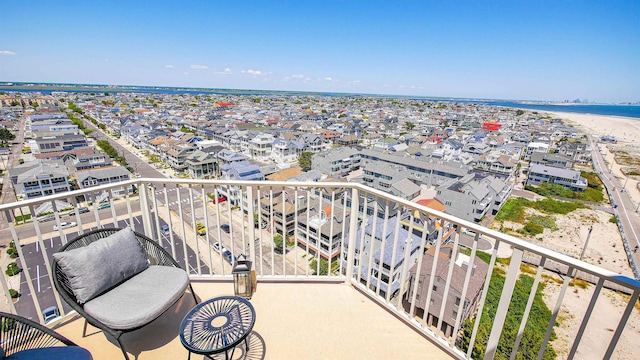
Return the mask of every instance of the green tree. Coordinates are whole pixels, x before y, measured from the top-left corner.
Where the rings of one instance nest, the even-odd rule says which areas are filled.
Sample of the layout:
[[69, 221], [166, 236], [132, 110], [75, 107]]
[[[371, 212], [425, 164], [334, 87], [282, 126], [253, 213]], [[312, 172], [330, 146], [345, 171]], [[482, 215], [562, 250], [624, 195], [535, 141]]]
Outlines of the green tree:
[[303, 152], [299, 157], [298, 161], [299, 165], [302, 169], [302, 171], [307, 171], [311, 170], [312, 163], [311, 158], [313, 154], [312, 152]]
[[279, 253], [281, 253], [283, 252], [284, 240], [281, 234], [275, 234], [273, 239], [274, 243], [274, 250]]
[[12, 262], [7, 265], [6, 274], [9, 276], [13, 276], [17, 274], [22, 270], [18, 267], [16, 262]]
[[405, 122], [405, 125], [408, 130], [412, 130], [416, 125], [414, 123], [410, 122]]
[[1, 128], [0, 131], [0, 139], [2, 142], [2, 144], [6, 144], [7, 141], [11, 141], [15, 139], [15, 135], [12, 132], [5, 128]]
[[520, 116], [524, 114], [525, 112], [523, 110], [519, 109], [516, 111], [516, 116]]
[[[309, 266], [312, 271], [312, 275], [329, 275], [329, 268], [328, 261], [322, 258], [321, 257], [319, 263], [316, 258], [309, 259]], [[333, 262], [331, 268], [331, 274], [337, 274], [338, 270], [339, 270], [339, 266], [337, 262]]]

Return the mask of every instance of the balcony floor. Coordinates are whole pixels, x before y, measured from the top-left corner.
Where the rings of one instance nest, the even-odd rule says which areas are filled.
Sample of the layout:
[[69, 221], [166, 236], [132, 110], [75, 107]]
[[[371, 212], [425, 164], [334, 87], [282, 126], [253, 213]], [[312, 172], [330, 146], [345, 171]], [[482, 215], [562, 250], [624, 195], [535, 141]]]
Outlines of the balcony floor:
[[[451, 359], [452, 357], [354, 288], [343, 284], [317, 283], [268, 283], [262, 282], [251, 300], [256, 312], [256, 322], [250, 340], [249, 352], [245, 355], [242, 346], [238, 347], [233, 359], [391, 359], [395, 358], [412, 359], [422, 358], [437, 359]], [[181, 344], [178, 335], [179, 324], [183, 317], [194, 305], [192, 297], [188, 293], [175, 306], [149, 326], [123, 336], [123, 342], [129, 353], [131, 359], [186, 359], [188, 354]], [[80, 345], [90, 350], [94, 359], [123, 359], [118, 347], [106, 339], [102, 333], [89, 325], [86, 338], [81, 336], [84, 320], [77, 315], [59, 325], [56, 330]], [[230, 282], [194, 281], [193, 285], [199, 298], [204, 299], [233, 293], [233, 286]], [[224, 355], [216, 357], [223, 359]]]

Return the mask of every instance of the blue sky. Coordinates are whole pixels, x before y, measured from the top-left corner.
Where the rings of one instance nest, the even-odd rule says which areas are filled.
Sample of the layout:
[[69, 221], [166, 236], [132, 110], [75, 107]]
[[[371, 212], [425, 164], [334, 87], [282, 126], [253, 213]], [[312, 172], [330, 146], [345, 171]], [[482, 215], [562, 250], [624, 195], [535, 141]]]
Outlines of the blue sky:
[[640, 101], [640, 1], [349, 1], [309, 0], [287, 1], [23, 1], [0, 2], [0, 81], [56, 82], [315, 91], [482, 98], [556, 100], [580, 98], [603, 102]]

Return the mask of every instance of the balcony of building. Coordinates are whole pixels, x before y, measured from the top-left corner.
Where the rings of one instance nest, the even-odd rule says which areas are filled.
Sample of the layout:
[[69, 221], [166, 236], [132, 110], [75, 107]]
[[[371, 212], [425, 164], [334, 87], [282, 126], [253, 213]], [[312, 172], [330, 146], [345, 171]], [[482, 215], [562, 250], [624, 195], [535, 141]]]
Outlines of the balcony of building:
[[[634, 307], [640, 294], [640, 284], [634, 280], [536, 245], [358, 184], [349, 183], [259, 182], [209, 180], [139, 179], [1, 205], [3, 246], [13, 240], [18, 256], [15, 261], [22, 270], [17, 276], [1, 276], [7, 310], [43, 323], [42, 309], [57, 305], [61, 316], [47, 325], [90, 350], [95, 360], [121, 358], [120, 349], [99, 330], [89, 326], [88, 336], [82, 337], [83, 320], [63, 302], [52, 287], [49, 271], [51, 256], [64, 243], [91, 229], [129, 226], [151, 238], [168, 251], [188, 273], [200, 300], [233, 293], [231, 266], [213, 247], [219, 242], [235, 256], [245, 254], [253, 262], [259, 286], [251, 300], [257, 315], [247, 355], [240, 350], [234, 358], [258, 359], [317, 358], [345, 359], [362, 358], [444, 358], [465, 359], [473, 356], [464, 343], [483, 343], [484, 358], [508, 357], [525, 348], [523, 330], [539, 320], [532, 307], [538, 285], [552, 275], [544, 268], [566, 268], [557, 277], [562, 287], [544, 322], [546, 331], [535, 351], [542, 353], [551, 345], [568, 289], [577, 273], [593, 284], [570, 341], [561, 358], [621, 358], [616, 346], [636, 335], [634, 330], [625, 329], [628, 320], [638, 314]], [[329, 230], [328, 248], [338, 248], [341, 256], [324, 260], [312, 247], [292, 237], [293, 244], [278, 244], [274, 233], [253, 224], [274, 219], [273, 211], [259, 211], [257, 199], [269, 197], [285, 186], [293, 195], [295, 207], [305, 205], [305, 210], [295, 215], [294, 223], [309, 223], [312, 208], [344, 208]], [[187, 356], [178, 335], [181, 318], [195, 305], [190, 295], [184, 297], [151, 325], [125, 335], [123, 341], [132, 359], [173, 359]], [[607, 287], [628, 295], [616, 312], [604, 314], [616, 323], [610, 326], [591, 320], [604, 310], [596, 305]], [[55, 223], [17, 222], [15, 214], [31, 214], [35, 219], [35, 209], [47, 201], [54, 207]], [[228, 202], [214, 204], [205, 196], [231, 185], [248, 200], [234, 206]], [[95, 199], [94, 193], [110, 192], [123, 186], [135, 185], [138, 194], [111, 195], [104, 204], [77, 203], [81, 198]], [[533, 284], [525, 298], [513, 299], [525, 259]], [[56, 200], [64, 200], [78, 207], [88, 207], [90, 211], [69, 217], [56, 210]], [[415, 216], [433, 219], [437, 224], [435, 241], [427, 231], [415, 231]], [[514, 316], [516, 320], [514, 342], [503, 345], [500, 338]], [[478, 280], [476, 261], [486, 260], [487, 273]], [[593, 337], [606, 344], [601, 353], [594, 352], [591, 345]], [[505, 277], [497, 290], [491, 290], [495, 271]], [[513, 315], [513, 301], [525, 303], [524, 313]], [[509, 260], [499, 259], [498, 248], [509, 248]], [[195, 222], [205, 224], [206, 236], [197, 235]], [[18, 302], [10, 301], [10, 288], [21, 292]], [[473, 304], [473, 308], [457, 312], [457, 303]], [[444, 253], [426, 267], [427, 255]], [[408, 217], [406, 230], [395, 218]], [[75, 227], [63, 228], [61, 222], [77, 222]], [[477, 313], [488, 313], [489, 325], [484, 321]], [[498, 291], [498, 299], [490, 300], [489, 292]], [[386, 282], [394, 285], [391, 292], [381, 284]], [[420, 282], [414, 281], [415, 271], [420, 271]], [[3, 252], [3, 267], [10, 261]]]

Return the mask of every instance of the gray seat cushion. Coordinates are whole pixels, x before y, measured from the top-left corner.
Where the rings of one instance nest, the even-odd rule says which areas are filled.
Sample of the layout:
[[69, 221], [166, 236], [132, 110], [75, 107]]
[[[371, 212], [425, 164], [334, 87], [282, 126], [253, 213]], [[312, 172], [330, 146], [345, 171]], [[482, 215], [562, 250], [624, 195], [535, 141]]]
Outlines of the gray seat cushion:
[[77, 300], [81, 304], [85, 303], [103, 292], [147, 268], [149, 262], [131, 227], [127, 227], [103, 239], [98, 240], [86, 246], [66, 251], [56, 253], [52, 256], [57, 260], [61, 269], [69, 279], [69, 284]]
[[160, 316], [180, 298], [187, 288], [189, 281], [187, 273], [180, 268], [165, 266], [150, 266], [145, 270], [139, 273], [110, 291], [91, 300], [84, 305], [84, 310], [88, 314], [112, 329], [121, 330], [133, 329], [145, 325]]

